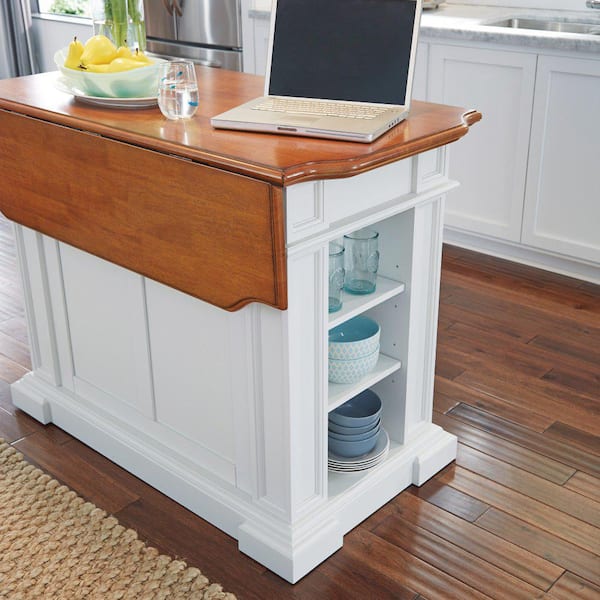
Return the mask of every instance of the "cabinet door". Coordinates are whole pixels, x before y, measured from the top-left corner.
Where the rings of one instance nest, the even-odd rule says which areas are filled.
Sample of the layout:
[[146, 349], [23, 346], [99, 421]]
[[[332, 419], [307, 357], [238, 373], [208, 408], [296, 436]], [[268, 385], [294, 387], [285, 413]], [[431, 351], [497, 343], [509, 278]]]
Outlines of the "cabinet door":
[[458, 228], [511, 241], [519, 241], [520, 237], [536, 60], [536, 56], [531, 54], [446, 45], [430, 44], [428, 86], [429, 100], [452, 105], [477, 108], [483, 114], [483, 119], [466, 138], [452, 145], [450, 156], [450, 171], [453, 179], [457, 179], [462, 186], [447, 197], [446, 224]]
[[598, 175], [600, 140], [600, 61], [560, 57], [540, 56], [538, 66], [525, 206], [522, 239], [524, 243], [548, 250], [600, 263], [600, 188]]
[[262, 18], [252, 18], [254, 30], [254, 73], [265, 77], [266, 73], [269, 45], [270, 21], [271, 20]]
[[61, 318], [67, 331], [57, 331], [57, 335], [64, 341], [58, 345], [63, 367], [63, 385], [104, 410], [121, 414], [122, 409], [129, 408], [152, 420], [154, 413], [149, 348], [146, 330], [143, 277], [66, 244], [60, 243], [60, 268], [63, 276], [65, 316]]
[[417, 52], [414, 76], [412, 90], [412, 100], [427, 100], [427, 70], [429, 46], [428, 44], [420, 42], [417, 48]]

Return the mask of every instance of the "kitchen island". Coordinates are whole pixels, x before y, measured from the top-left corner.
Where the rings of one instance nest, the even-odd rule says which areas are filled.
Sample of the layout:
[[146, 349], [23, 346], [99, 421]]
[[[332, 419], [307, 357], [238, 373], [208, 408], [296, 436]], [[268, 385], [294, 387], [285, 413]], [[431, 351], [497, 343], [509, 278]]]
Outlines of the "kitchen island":
[[[156, 108], [121, 110], [80, 103], [55, 88], [55, 72], [0, 82], [1, 211], [14, 222], [25, 295], [33, 371], [12, 386], [13, 403], [43, 423], [53, 422], [237, 539], [241, 550], [293, 583], [342, 546], [344, 534], [410, 484], [420, 485], [456, 456], [456, 438], [431, 422], [444, 194], [457, 184], [449, 179], [447, 144], [460, 139], [481, 116], [475, 111], [416, 101], [410, 118], [370, 145], [211, 129], [210, 117], [262, 93], [261, 77], [198, 67], [200, 109], [190, 122], [167, 122]], [[327, 472], [327, 413], [367, 387], [376, 391], [383, 401], [383, 425], [392, 442], [386, 460], [370, 470], [354, 473]], [[327, 266], [329, 242], [366, 225], [379, 231], [381, 259], [376, 293], [346, 298], [342, 311], [328, 315]], [[327, 383], [327, 330], [358, 314], [368, 314], [381, 324], [381, 354], [375, 370], [355, 385]]]

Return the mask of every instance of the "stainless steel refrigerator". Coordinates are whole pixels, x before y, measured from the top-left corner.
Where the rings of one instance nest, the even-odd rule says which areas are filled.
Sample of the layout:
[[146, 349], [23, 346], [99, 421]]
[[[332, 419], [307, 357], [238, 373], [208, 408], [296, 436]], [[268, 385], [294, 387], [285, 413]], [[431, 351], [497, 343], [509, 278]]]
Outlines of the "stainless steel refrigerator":
[[159, 56], [186, 58], [202, 65], [240, 71], [242, 66], [241, 0], [144, 0], [147, 41], [147, 50]]

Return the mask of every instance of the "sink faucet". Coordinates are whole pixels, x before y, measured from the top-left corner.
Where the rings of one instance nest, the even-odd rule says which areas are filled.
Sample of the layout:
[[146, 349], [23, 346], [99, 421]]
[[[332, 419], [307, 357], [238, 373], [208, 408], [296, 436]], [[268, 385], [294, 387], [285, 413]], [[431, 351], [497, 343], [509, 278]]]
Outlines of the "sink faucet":
[[600, 0], [587, 0], [586, 3], [587, 8], [600, 9]]

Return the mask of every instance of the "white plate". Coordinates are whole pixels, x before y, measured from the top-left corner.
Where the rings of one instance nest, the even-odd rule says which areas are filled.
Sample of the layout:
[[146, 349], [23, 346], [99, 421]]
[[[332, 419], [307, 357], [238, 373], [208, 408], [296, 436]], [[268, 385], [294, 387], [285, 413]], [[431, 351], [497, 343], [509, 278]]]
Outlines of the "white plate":
[[373, 468], [384, 461], [386, 457], [386, 453], [382, 457], [375, 462], [371, 464], [359, 467], [351, 468], [343, 468], [332, 466], [328, 466], [328, 470], [331, 472], [340, 473], [359, 473]]
[[360, 472], [372, 468], [381, 463], [385, 461], [389, 450], [387, 450], [376, 459], [370, 462], [363, 465], [357, 466], [338, 466], [329, 464], [328, 467], [329, 470], [334, 472], [345, 473]]
[[386, 454], [389, 449], [390, 441], [387, 432], [382, 428], [380, 431], [375, 447], [367, 454], [357, 457], [349, 458], [338, 456], [330, 452], [328, 455], [328, 463], [330, 467], [334, 467], [355, 469], [370, 464]]
[[382, 460], [387, 454], [387, 450], [379, 456], [371, 461], [364, 463], [353, 465], [342, 465], [329, 462], [328, 465], [329, 467], [341, 470], [352, 470], [356, 469], [367, 468], [376, 464]]
[[146, 108], [156, 106], [157, 104], [157, 97], [130, 98], [118, 98], [90, 96], [78, 89], [73, 87], [64, 79], [61, 78], [56, 81], [56, 86], [59, 91], [72, 95], [77, 101], [88, 104], [107, 108], [130, 109]]

